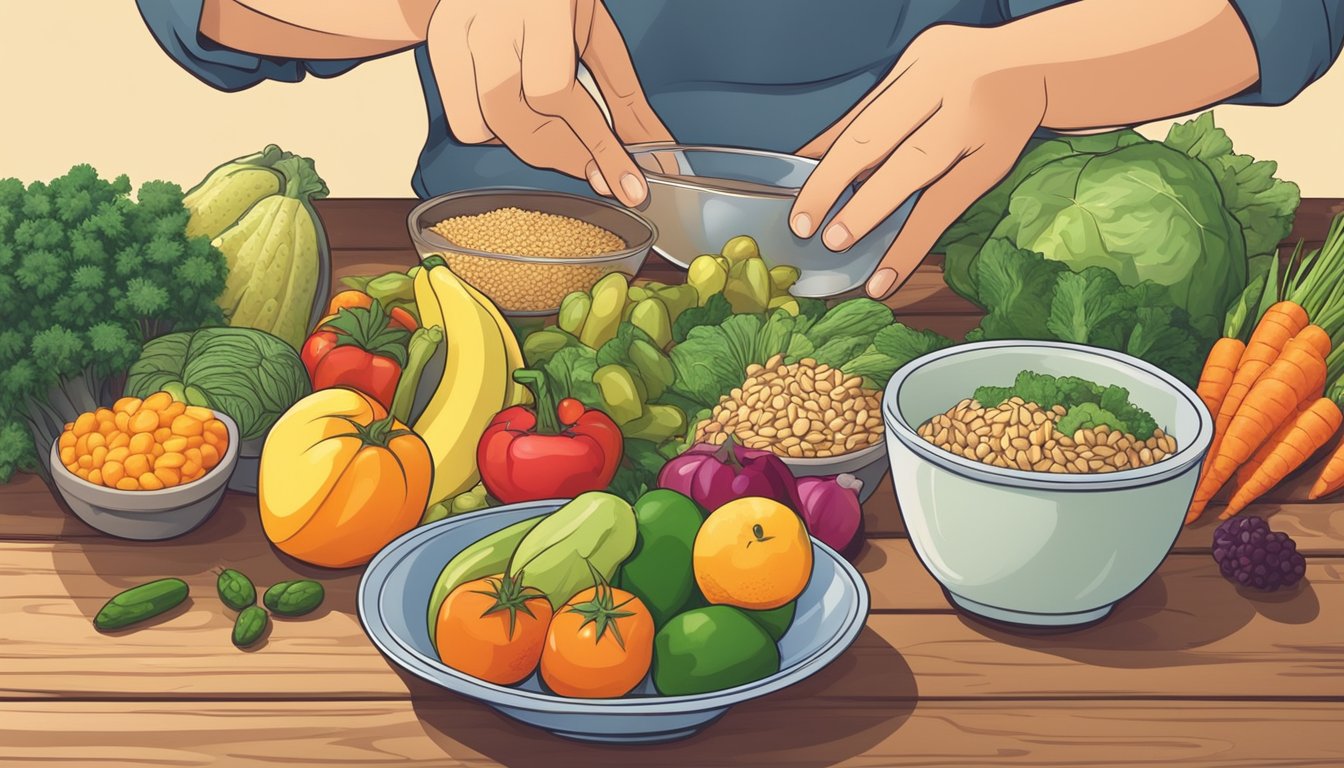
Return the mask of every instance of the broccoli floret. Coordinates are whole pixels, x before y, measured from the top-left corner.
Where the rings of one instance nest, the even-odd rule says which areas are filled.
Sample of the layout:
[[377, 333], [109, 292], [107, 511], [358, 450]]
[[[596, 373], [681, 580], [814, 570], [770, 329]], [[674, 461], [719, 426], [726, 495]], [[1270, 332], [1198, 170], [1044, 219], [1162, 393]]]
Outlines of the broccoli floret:
[[16, 179], [0, 179], [0, 482], [7, 481], [14, 470], [36, 468], [62, 423], [118, 397], [112, 386], [136, 358], [144, 341], [165, 332], [222, 324], [224, 318], [215, 302], [223, 290], [228, 270], [224, 256], [204, 238], [187, 239], [184, 230], [188, 215], [179, 185], [149, 181], [131, 198], [132, 185], [125, 176], [106, 181], [90, 166], [80, 164], [58, 179], [26, 185]]
[[1100, 399], [1100, 406], [1113, 414], [1127, 425], [1126, 432], [1141, 440], [1146, 440], [1152, 436], [1157, 426], [1153, 417], [1146, 411], [1134, 405], [1129, 399], [1129, 392], [1125, 388], [1113, 385], [1103, 392]]
[[1071, 407], [1058, 421], [1054, 427], [1059, 433], [1072, 436], [1080, 429], [1093, 429], [1104, 424], [1114, 431], [1125, 433], [1129, 432], [1128, 426], [1113, 413], [1096, 403], [1086, 402]]

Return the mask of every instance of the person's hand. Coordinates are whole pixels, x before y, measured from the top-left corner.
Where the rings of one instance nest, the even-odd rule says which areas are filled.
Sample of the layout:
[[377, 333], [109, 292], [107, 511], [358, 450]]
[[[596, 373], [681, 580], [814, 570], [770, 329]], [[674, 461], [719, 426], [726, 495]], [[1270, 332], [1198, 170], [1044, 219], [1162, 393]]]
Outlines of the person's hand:
[[820, 235], [828, 250], [844, 252], [886, 218], [917, 190], [924, 190], [905, 225], [867, 284], [868, 294], [883, 299], [907, 280], [948, 226], [977, 199], [1007, 174], [1045, 114], [1046, 98], [1043, 79], [1029, 68], [1005, 67], [994, 53], [996, 29], [936, 26], [917, 37], [890, 72], [852, 110], [798, 152], [821, 160], [801, 189], [790, 215], [790, 225], [796, 235], [810, 238], [845, 189], [856, 180], [867, 178]]
[[[599, 194], [613, 196], [630, 207], [642, 203], [648, 191], [643, 175], [623, 145], [673, 139], [646, 99], [620, 33], [600, 0], [441, 0], [430, 19], [427, 35], [428, 53], [451, 132], [460, 143], [475, 144], [501, 142], [527, 164], [586, 179]], [[577, 78], [576, 65], [581, 60], [591, 73], [611, 114], [614, 132], [590, 93]]]

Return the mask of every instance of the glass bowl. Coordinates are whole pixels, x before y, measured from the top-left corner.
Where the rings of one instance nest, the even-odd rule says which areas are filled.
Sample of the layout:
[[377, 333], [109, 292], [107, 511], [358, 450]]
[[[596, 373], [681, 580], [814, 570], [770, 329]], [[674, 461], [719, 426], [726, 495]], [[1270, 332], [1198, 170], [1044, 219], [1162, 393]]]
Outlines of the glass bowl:
[[[439, 254], [457, 275], [491, 299], [504, 314], [514, 316], [542, 316], [556, 313], [564, 296], [575, 291], [586, 291], [606, 275], [617, 271], [634, 278], [658, 235], [655, 226], [639, 214], [607, 201], [560, 192], [504, 187], [460, 191], [427, 199], [411, 211], [408, 218], [409, 233], [421, 258]], [[451, 217], [477, 215], [508, 207], [570, 217], [604, 228], [626, 243], [625, 250], [583, 258], [556, 258], [499, 254], [459, 247], [429, 229], [436, 224]]]

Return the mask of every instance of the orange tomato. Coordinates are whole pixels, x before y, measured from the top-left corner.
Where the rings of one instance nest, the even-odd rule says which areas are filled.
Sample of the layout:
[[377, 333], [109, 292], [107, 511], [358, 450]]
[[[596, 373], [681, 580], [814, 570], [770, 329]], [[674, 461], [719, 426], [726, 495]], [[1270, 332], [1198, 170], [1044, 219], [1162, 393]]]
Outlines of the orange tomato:
[[[433, 470], [429, 449], [421, 438], [394, 418], [376, 401], [355, 390], [335, 388], [312, 393], [287, 410], [272, 428], [264, 445], [259, 467], [258, 500], [264, 529], [271, 542], [283, 552], [310, 564], [335, 568], [365, 565], [379, 549], [418, 523], [427, 505]], [[184, 453], [188, 464], [209, 467], [219, 458], [213, 446], [205, 444]]]
[[651, 665], [655, 628], [651, 614], [639, 598], [628, 592], [601, 584], [577, 594], [555, 614], [548, 630], [540, 664], [542, 678], [550, 689], [561, 696], [581, 698], [604, 698], [619, 697], [633, 690], [646, 676]]
[[703, 595], [711, 604], [725, 604], [751, 610], [767, 610], [781, 607], [801, 594], [809, 580], [813, 565], [811, 542], [804, 523], [791, 509], [771, 499], [747, 497], [724, 504], [709, 515], [697, 533], [692, 554], [694, 576]]
[[500, 685], [512, 685], [525, 679], [537, 668], [553, 613], [550, 603], [543, 593], [525, 588], [511, 578], [497, 575], [464, 583], [449, 593], [440, 607], [436, 624], [437, 651], [443, 663], [466, 674]]

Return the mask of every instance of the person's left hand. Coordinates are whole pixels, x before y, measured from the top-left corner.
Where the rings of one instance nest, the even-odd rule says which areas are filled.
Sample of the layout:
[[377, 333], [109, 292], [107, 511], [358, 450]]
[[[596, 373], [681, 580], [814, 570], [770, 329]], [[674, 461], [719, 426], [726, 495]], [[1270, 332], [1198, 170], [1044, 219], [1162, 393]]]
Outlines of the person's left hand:
[[809, 238], [846, 188], [856, 180], [867, 178], [820, 235], [825, 246], [835, 252], [845, 251], [887, 217], [917, 190], [924, 190], [905, 225], [867, 284], [868, 294], [883, 299], [907, 280], [947, 227], [974, 202], [1007, 174], [1046, 113], [1044, 79], [1030, 68], [1008, 65], [1009, 57], [995, 55], [997, 29], [939, 25], [926, 30], [913, 41], [887, 76], [844, 116], [797, 153], [821, 160], [801, 189], [790, 215], [790, 225], [796, 235]]

